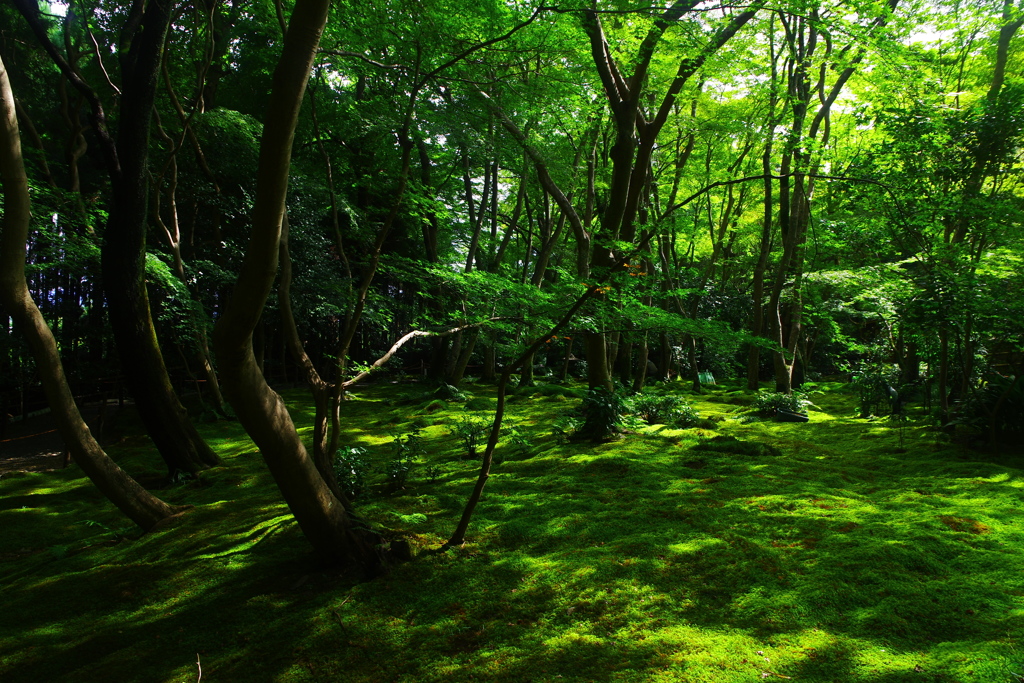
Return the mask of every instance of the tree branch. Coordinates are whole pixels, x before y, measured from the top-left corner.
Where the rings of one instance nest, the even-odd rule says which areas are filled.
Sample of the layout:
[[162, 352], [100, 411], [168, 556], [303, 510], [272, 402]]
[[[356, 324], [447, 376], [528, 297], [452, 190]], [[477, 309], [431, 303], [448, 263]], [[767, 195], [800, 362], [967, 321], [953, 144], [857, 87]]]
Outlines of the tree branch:
[[391, 359], [400, 348], [413, 339], [421, 337], [444, 337], [467, 330], [481, 327], [490, 322], [513, 319], [506, 317], [493, 317], [486, 320], [456, 327], [440, 332], [436, 332], [424, 330], [416, 330], [408, 333], [395, 342], [389, 350], [366, 369], [341, 385], [346, 389], [376, 372]]

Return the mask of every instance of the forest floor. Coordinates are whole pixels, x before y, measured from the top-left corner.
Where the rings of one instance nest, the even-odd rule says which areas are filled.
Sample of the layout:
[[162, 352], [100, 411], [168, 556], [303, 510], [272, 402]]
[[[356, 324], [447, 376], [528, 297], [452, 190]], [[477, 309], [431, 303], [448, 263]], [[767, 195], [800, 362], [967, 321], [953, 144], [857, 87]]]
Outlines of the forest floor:
[[[254, 448], [235, 422], [211, 422], [200, 427], [226, 465], [158, 492], [167, 501], [196, 507], [166, 531], [140, 536], [74, 467], [44, 471], [4, 469], [0, 482], [0, 681], [162, 681], [666, 681], [724, 683], [783, 679], [810, 682], [1011, 682], [1024, 680], [1024, 485], [1022, 453], [968, 451], [929, 425], [922, 409], [913, 407], [909, 423], [856, 418], [856, 396], [843, 384], [820, 383], [808, 424], [776, 423], [752, 416], [753, 394], [728, 384], [695, 396], [672, 383], [651, 390], [684, 395], [705, 420], [700, 428], [642, 427], [616, 441], [600, 444], [568, 443], [552, 425], [577, 402], [580, 388], [543, 384], [510, 402], [511, 425], [464, 548], [436, 553], [453, 529], [479, 468], [455, 434], [489, 418], [495, 388], [469, 384], [470, 403], [433, 401], [422, 386], [383, 383], [363, 388], [343, 407], [344, 445], [363, 449], [368, 484], [356, 504], [373, 525], [412, 541], [417, 558], [368, 583], [318, 565]], [[142, 481], [158, 481], [163, 468], [148, 439], [126, 426], [110, 454]], [[403, 487], [387, 484], [396, 469], [397, 436], [414, 464]], [[285, 393], [299, 426], [311, 424], [311, 406], [301, 390]], [[719, 436], [777, 448], [756, 453]]]

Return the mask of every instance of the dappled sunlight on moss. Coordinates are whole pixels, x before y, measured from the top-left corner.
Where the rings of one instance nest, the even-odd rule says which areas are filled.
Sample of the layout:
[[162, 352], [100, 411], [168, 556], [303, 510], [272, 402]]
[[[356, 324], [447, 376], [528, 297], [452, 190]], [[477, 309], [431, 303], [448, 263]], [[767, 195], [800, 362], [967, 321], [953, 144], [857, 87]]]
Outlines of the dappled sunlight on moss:
[[[1024, 536], [1020, 473], [950, 447], [935, 448], [941, 435], [914, 422], [905, 429], [903, 454], [894, 424], [853, 418], [855, 396], [828, 390], [808, 425], [736, 420], [748, 409], [726, 392], [688, 398], [702, 417], [725, 416], [712, 430], [649, 428], [605, 444], [557, 444], [549, 426], [564, 403], [514, 402], [511, 418], [525, 431], [530, 451], [509, 450], [495, 467], [464, 548], [433, 554], [452, 530], [479, 468], [446, 426], [467, 411], [457, 403], [432, 414], [420, 432], [424, 445], [404, 489], [387, 491], [382, 467], [394, 456], [394, 435], [411, 432], [417, 404], [387, 399], [392, 387], [369, 386], [343, 405], [342, 444], [368, 449], [370, 489], [355, 501], [368, 522], [405, 536], [422, 554], [381, 579], [366, 584], [318, 567], [258, 455], [232, 422], [202, 426], [229, 464], [160, 493], [171, 502], [197, 506], [169, 529], [139, 538], [113, 533], [125, 524], [75, 470], [0, 480], [0, 522], [7, 532], [0, 544], [0, 573], [8, 599], [5, 610], [22, 630], [0, 634], [0, 676], [7, 680], [73, 680], [176, 681], [194, 679], [197, 651], [211, 680], [491, 681], [570, 680], [751, 681], [767, 670], [805, 681], [909, 681], [918, 667], [938, 681], [994, 680], [1013, 654], [1010, 637], [1024, 634], [1024, 581], [1019, 574]], [[778, 455], [693, 450], [703, 439], [721, 435], [781, 449]], [[139, 444], [114, 454], [133, 470], [153, 467], [153, 451]], [[305, 435], [312, 419], [302, 391], [284, 393]], [[476, 398], [493, 398], [493, 387], [473, 386]], [[403, 387], [401, 395], [417, 398], [424, 390]]]

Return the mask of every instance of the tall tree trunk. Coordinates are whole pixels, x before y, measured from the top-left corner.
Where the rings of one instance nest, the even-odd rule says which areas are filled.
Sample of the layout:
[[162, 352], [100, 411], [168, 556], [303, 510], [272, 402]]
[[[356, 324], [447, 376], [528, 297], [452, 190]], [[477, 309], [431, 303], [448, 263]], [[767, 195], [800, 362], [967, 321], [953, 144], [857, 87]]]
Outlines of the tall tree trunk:
[[19, 10], [26, 19], [38, 39], [65, 76], [89, 101], [93, 114], [93, 122], [112, 183], [113, 197], [102, 249], [101, 262], [110, 318], [124, 375], [146, 429], [173, 475], [179, 472], [194, 473], [208, 466], [219, 464], [219, 458], [200, 437], [174, 391], [161, 354], [151, 316], [145, 282], [145, 236], [148, 213], [147, 166], [150, 122], [164, 43], [170, 19], [170, 0], [150, 0], [138, 22], [131, 25], [131, 34], [123, 36], [123, 50], [121, 54], [122, 89], [118, 136], [115, 145], [106, 128], [106, 117], [97, 95], [61, 56], [51, 42], [36, 5], [30, 0], [15, 0]]
[[75, 461], [106, 497], [134, 522], [147, 531], [179, 511], [148, 492], [107, 456], [89, 430], [78, 409], [66, 380], [54, 336], [31, 297], [25, 277], [25, 258], [30, 219], [30, 202], [27, 177], [24, 170], [13, 95], [4, 62], [0, 59], [0, 169], [4, 198], [4, 212], [0, 244], [0, 298], [7, 312], [26, 335], [59, 433]]
[[171, 0], [149, 0], [138, 36], [132, 36], [130, 48], [122, 58], [122, 96], [117, 148], [120, 171], [113, 181], [113, 200], [102, 247], [103, 279], [110, 310], [110, 318], [126, 379], [148, 433], [163, 456], [172, 474], [178, 471], [194, 473], [207, 466], [219, 464], [219, 459], [199, 435], [174, 391], [162, 357], [151, 315], [145, 281], [145, 237], [148, 215], [147, 166], [151, 115], [170, 12]]
[[215, 348], [221, 365], [224, 390], [239, 419], [258, 447], [299, 525], [317, 553], [328, 560], [356, 565], [366, 574], [379, 573], [386, 563], [380, 548], [381, 538], [354, 516], [347, 501], [336, 498], [308, 455], [282, 400], [269, 386], [256, 364], [252, 349], [252, 336], [271, 289], [276, 271], [295, 128], [312, 64], [327, 17], [329, 0], [296, 0], [280, 59], [274, 72], [260, 148], [252, 233], [233, 296], [215, 329]]

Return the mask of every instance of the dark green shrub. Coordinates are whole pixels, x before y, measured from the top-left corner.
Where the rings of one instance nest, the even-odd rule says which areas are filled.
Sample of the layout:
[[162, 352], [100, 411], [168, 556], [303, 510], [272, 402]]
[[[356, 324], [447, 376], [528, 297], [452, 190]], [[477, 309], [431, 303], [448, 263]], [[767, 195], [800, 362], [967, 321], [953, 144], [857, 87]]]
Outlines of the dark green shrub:
[[604, 440], [621, 431], [623, 416], [626, 412], [626, 404], [624, 399], [621, 395], [603, 388], [588, 390], [582, 402], [580, 410], [584, 423], [577, 431], [576, 436], [591, 440]]
[[982, 388], [974, 392], [958, 409], [958, 416], [954, 423], [963, 424], [976, 431], [990, 433], [994, 436], [1014, 434], [1024, 434], [1024, 381], [1011, 376], [989, 375]]
[[858, 393], [860, 417], [864, 418], [874, 415], [888, 415], [892, 413], [894, 407], [892, 394], [896, 392], [894, 388], [899, 380], [899, 368], [895, 366], [881, 365], [873, 365], [864, 368], [852, 377], [851, 383]]
[[641, 393], [630, 398], [627, 402], [630, 411], [648, 424], [662, 424], [681, 427], [689, 427], [695, 425], [700, 419], [698, 413], [681, 397], [672, 394], [660, 395]]
[[583, 425], [583, 420], [578, 413], [578, 409], [557, 417], [552, 426], [552, 432], [559, 443], [565, 444], [572, 438]]
[[366, 450], [358, 447], [340, 448], [334, 459], [334, 472], [339, 486], [343, 493], [351, 500], [357, 498], [365, 488], [365, 478], [369, 468], [366, 458]]
[[456, 387], [443, 382], [437, 389], [432, 392], [431, 396], [436, 399], [447, 401], [463, 402], [467, 400], [467, 394]]
[[764, 416], [774, 415], [780, 409], [795, 413], [804, 413], [804, 408], [810, 404], [805, 394], [798, 392], [787, 394], [779, 392], [762, 392], [757, 395], [754, 401], [754, 410]]

